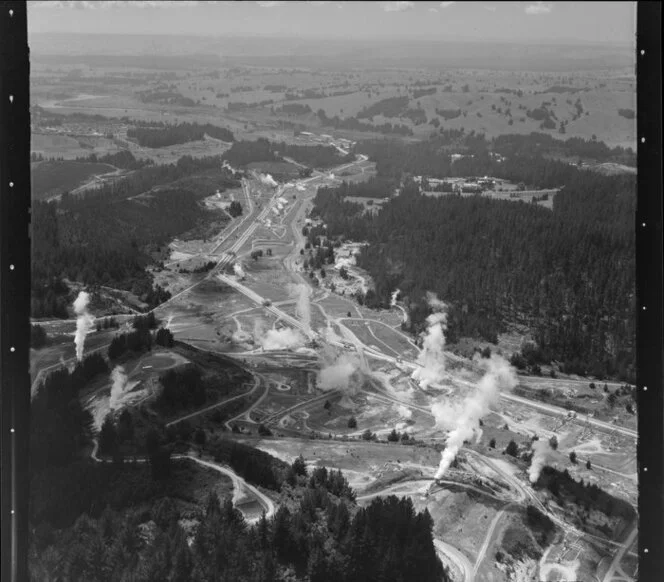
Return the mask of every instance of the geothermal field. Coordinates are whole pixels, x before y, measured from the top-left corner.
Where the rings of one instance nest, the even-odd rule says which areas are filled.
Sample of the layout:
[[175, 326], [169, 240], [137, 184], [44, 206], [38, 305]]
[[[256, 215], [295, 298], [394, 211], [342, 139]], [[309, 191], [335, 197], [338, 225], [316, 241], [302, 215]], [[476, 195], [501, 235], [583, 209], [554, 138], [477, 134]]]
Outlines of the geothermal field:
[[[624, 3], [593, 3], [233, 2], [29, 2], [37, 28], [76, 24], [90, 34], [35, 33], [31, 42], [32, 222], [30, 494], [28, 579], [38, 581], [170, 580], [260, 582], [512, 582], [630, 582], [640, 578], [638, 514], [636, 348], [633, 215], [636, 210], [636, 85], [633, 46], [595, 43], [590, 34], [614, 34], [628, 18]], [[198, 18], [190, 36], [156, 35], [156, 27], [185, 27]], [[537, 42], [485, 41], [518, 30]], [[465, 29], [479, 41], [435, 39]], [[95, 34], [94, 17], [110, 29], [123, 23], [119, 34]], [[578, 39], [578, 47], [545, 35], [552, 29]], [[298, 29], [283, 38], [265, 32], [276, 24]], [[318, 37], [321, 21], [340, 38]]]
[[[88, 385], [83, 396], [98, 431], [108, 415], [117, 419], [123, 410], [139, 411], [139, 430], [146, 430], [153, 416], [175, 429], [202, 430], [209, 438], [231, 431], [235, 438], [290, 464], [301, 454], [309, 468], [341, 469], [363, 504], [389, 494], [410, 497], [418, 510], [427, 509], [433, 518], [437, 552], [455, 579], [520, 579], [535, 568], [555, 576], [582, 578], [602, 565], [605, 553], [620, 549], [628, 559], [633, 554], [635, 537], [631, 535], [636, 497], [634, 431], [513, 394], [515, 387], [530, 385], [509, 363], [509, 350], [466, 358], [451, 352], [446, 344], [448, 306], [433, 293], [426, 295], [430, 314], [419, 338], [405, 333], [400, 327], [407, 315], [395, 290], [389, 310], [368, 310], [346, 295], [345, 289], [366, 284], [368, 275], [356, 266], [352, 255], [327, 269], [326, 280], [314, 286], [303, 267], [303, 226], [313, 224], [308, 215], [316, 188], [331, 181], [327, 174], [275, 187], [268, 174], [245, 178], [241, 193], [251, 213], [230, 223], [212, 244], [189, 240], [187, 254], [174, 250], [168, 267], [155, 273], [158, 282], [178, 292], [153, 311], [160, 327], [173, 333], [173, 347], [155, 345], [147, 355], [115, 365], [107, 378]], [[219, 388], [211, 403], [179, 411], [156, 408], [160, 374], [192, 365], [205, 366], [211, 378], [240, 374], [244, 379], [238, 388]], [[630, 509], [625, 517], [594, 512], [586, 514], [572, 503], [561, 504], [546, 485], [559, 471], [599, 487]], [[79, 362], [91, 350], [103, 348], [119, 331], [96, 331], [88, 292], [81, 291], [72, 308], [77, 316], [72, 347]], [[532, 504], [555, 523], [555, 535], [542, 553], [539, 539], [527, 529], [517, 508]], [[497, 561], [494, 556], [508, 553], [519, 543], [539, 558]], [[210, 273], [198, 275], [182, 273], [183, 265], [218, 263]], [[247, 492], [246, 516], [260, 507], [260, 498]], [[362, 158], [346, 166], [346, 172], [360, 173], [369, 163]], [[558, 378], [547, 383], [562, 389], [575, 384], [575, 379]], [[343, 281], [337, 273], [344, 267], [349, 277]], [[568, 460], [571, 450], [578, 456], [574, 464]]]

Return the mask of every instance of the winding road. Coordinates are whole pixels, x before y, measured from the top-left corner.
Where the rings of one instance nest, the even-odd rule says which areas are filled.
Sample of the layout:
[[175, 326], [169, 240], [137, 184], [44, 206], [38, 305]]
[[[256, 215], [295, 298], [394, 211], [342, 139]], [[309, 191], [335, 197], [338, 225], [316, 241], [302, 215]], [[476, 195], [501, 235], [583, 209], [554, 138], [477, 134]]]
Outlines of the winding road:
[[455, 547], [437, 538], [433, 540], [435, 548], [440, 558], [443, 563], [450, 562], [454, 563], [461, 571], [463, 582], [473, 582], [473, 565], [467, 557]]
[[[193, 455], [184, 455], [180, 458], [187, 458], [192, 460], [200, 465], [211, 469], [230, 477], [233, 483], [234, 490], [233, 499], [234, 504], [241, 500], [243, 490], [247, 491], [256, 497], [265, 510], [266, 518], [269, 519], [276, 513], [276, 506], [272, 500], [229, 468], [219, 464], [198, 458]], [[246, 519], [250, 523], [258, 521], [261, 517]], [[179, 458], [176, 456], [172, 458]]]
[[[175, 460], [186, 459], [190, 460], [201, 466], [214, 470], [231, 478], [233, 485], [233, 504], [235, 505], [242, 500], [243, 496], [246, 492], [254, 496], [265, 510], [266, 518], [269, 519], [276, 513], [276, 505], [268, 496], [264, 494], [236, 473], [230, 468], [220, 464], [202, 459], [190, 453], [172, 455], [171, 459]], [[94, 438], [93, 447], [90, 456], [95, 462], [101, 463], [108, 462], [98, 456], [98, 441]], [[147, 463], [148, 459], [144, 457], [135, 457], [134, 461], [138, 463]], [[248, 523], [255, 523], [261, 517], [245, 518]]]

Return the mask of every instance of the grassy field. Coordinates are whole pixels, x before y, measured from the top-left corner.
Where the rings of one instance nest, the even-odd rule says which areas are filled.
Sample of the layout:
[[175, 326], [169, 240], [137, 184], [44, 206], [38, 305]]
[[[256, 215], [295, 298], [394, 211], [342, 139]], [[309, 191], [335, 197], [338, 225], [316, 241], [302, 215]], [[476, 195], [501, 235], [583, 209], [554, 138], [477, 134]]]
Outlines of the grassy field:
[[[194, 101], [194, 105], [186, 107], [142, 102], [135, 95], [136, 90], [154, 89], [160, 81], [147, 78], [113, 86], [110, 96], [108, 86], [103, 91], [94, 84], [101, 84], [104, 70], [92, 71], [79, 81], [69, 81], [68, 93], [105, 94], [92, 98], [64, 101], [47, 97], [57, 86], [54, 80], [40, 75], [33, 101], [65, 113], [80, 111], [108, 116], [173, 121], [223, 122], [241, 138], [294, 134], [285, 124], [297, 124], [315, 132], [363, 138], [372, 134], [322, 128], [315, 113], [321, 108], [329, 118], [356, 116], [363, 108], [390, 97], [409, 96], [407, 108], [423, 110], [427, 121], [419, 125], [404, 117], [387, 118], [380, 115], [362, 122], [378, 124], [387, 122], [408, 125], [419, 139], [438, 129], [430, 123], [437, 118], [441, 128], [480, 132], [490, 137], [506, 133], [548, 132], [558, 138], [559, 121], [567, 121], [564, 137], [596, 137], [612, 146], [618, 145], [636, 147], [636, 121], [619, 116], [618, 109], [635, 109], [635, 80], [630, 71], [614, 70], [556, 73], [458, 69], [449, 69], [444, 72], [401, 69], [364, 70], [361, 77], [350, 71], [311, 71], [264, 67], [243, 70], [241, 74], [223, 68], [217, 76], [211, 76], [208, 71], [192, 70], [189, 77], [179, 73], [169, 81], [179, 94]], [[555, 115], [556, 129], [540, 130], [540, 122], [527, 116], [526, 112], [540, 107], [544, 102]], [[304, 114], [279, 113], [280, 108], [289, 102], [307, 106], [312, 110]], [[459, 116], [452, 118], [439, 115], [436, 110], [459, 110]], [[229, 103], [251, 104], [249, 108], [227, 111]], [[436, 93], [423, 95], [416, 93], [423, 86], [436, 88]], [[287, 99], [288, 94], [299, 94], [298, 100]], [[578, 99], [582, 108], [580, 116], [575, 108]], [[306, 90], [314, 90], [308, 99]], [[80, 147], [74, 142], [69, 147]]]
[[31, 151], [42, 155], [46, 158], [61, 158], [65, 160], [72, 160], [77, 157], [83, 157], [93, 154], [101, 155], [118, 152], [121, 148], [112, 141], [104, 137], [87, 137], [83, 138], [75, 135], [55, 134], [33, 133], [31, 137]]
[[78, 186], [85, 183], [96, 175], [104, 174], [115, 171], [115, 167], [108, 164], [92, 163], [69, 161], [44, 161], [32, 163], [31, 171], [32, 197], [37, 200], [43, 200], [73, 190]]

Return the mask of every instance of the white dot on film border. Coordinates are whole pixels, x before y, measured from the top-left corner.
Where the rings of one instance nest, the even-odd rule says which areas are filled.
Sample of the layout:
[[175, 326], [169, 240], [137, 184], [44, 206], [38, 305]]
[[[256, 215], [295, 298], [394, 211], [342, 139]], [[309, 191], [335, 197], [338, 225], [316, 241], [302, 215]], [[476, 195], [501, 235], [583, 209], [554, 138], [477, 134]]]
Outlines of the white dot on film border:
[[642, 224], [642, 227], [645, 227], [646, 225], [646, 224], [644, 221]]
[[649, 548], [645, 548], [644, 550], [645, 551], [643, 552], [647, 554], [649, 550], [647, 549]]
[[645, 54], [645, 50], [642, 49], [640, 52], [640, 53], [643, 57]]
[[645, 391], [647, 391], [648, 387], [646, 386], [644, 386], [643, 389]]
[[13, 428], [11, 428], [10, 431], [10, 433], [15, 433], [15, 429]]
[[15, 352], [15, 347], [11, 346], [13, 347], [10, 347], [10, 352]]
[[9, 187], [12, 188], [14, 187], [14, 184], [11, 180], [9, 183]]
[[14, 97], [11, 93], [9, 96], [9, 99], [10, 103], [13, 103]]
[[15, 514], [15, 510], [11, 509], [13, 510], [10, 510], [10, 514], [13, 515]]
[[646, 467], [643, 468], [644, 472], [647, 472], [648, 470], [648, 468]]
[[646, 142], [646, 138], [644, 137], [641, 138], [641, 143], [645, 143]]
[[9, 268], [13, 271], [15, 268], [15, 267], [12, 263]]
[[643, 306], [642, 309], [644, 311], [646, 311], [647, 307], [646, 309], [646, 306]]

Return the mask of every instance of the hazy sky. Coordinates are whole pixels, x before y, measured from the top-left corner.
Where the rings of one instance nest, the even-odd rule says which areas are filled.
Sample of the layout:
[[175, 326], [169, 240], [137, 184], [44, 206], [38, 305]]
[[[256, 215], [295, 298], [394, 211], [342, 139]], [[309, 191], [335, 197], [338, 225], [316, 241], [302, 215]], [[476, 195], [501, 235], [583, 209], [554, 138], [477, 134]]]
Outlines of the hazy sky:
[[52, 32], [210, 35], [266, 35], [339, 38], [399, 37], [448, 40], [486, 40], [600, 43], [631, 44], [635, 42], [636, 2], [297, 2], [293, 1], [195, 2], [128, 1], [108, 2], [86, 1], [58, 1], [28, 2], [29, 33]]

